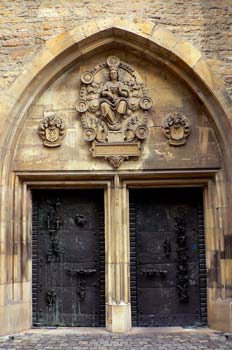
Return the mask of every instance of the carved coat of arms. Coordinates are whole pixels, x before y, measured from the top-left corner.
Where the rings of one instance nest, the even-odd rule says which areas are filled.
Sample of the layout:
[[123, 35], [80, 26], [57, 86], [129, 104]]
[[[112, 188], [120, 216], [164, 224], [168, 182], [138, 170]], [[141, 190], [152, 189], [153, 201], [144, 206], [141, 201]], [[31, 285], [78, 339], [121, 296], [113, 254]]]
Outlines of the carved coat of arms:
[[45, 112], [44, 118], [40, 126], [39, 127], [38, 132], [40, 136], [43, 140], [44, 146], [51, 147], [57, 147], [61, 145], [62, 140], [65, 135], [65, 126], [61, 118], [57, 117], [54, 113], [55, 112]]
[[148, 137], [147, 119], [149, 110], [152, 106], [152, 100], [147, 95], [147, 91], [144, 84], [138, 74], [127, 64], [122, 62], [115, 56], [109, 56], [107, 61], [98, 65], [91, 70], [83, 73], [81, 79], [80, 99], [76, 107], [81, 117], [81, 122], [83, 129], [83, 136], [85, 140], [91, 143], [91, 152], [94, 157], [103, 157], [109, 161], [114, 168], [118, 168], [122, 162], [130, 157], [138, 157], [141, 153], [141, 142]]
[[182, 145], [186, 143], [186, 140], [190, 134], [191, 130], [191, 126], [189, 121], [187, 117], [182, 114], [183, 113], [176, 112], [166, 118], [162, 126], [162, 128], [164, 135], [168, 138], [169, 142], [169, 144], [174, 146], [178, 146]]

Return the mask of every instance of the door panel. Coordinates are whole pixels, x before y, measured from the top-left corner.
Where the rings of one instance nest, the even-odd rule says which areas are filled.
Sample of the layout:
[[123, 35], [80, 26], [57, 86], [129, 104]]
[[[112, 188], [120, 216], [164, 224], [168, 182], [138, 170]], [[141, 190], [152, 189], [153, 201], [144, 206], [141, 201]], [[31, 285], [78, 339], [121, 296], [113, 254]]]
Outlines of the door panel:
[[105, 313], [104, 306], [104, 234], [103, 191], [97, 190], [45, 190], [33, 192], [33, 271], [32, 275], [33, 281], [33, 321], [35, 325], [82, 326], [104, 326]]
[[201, 189], [154, 189], [130, 190], [130, 221], [131, 243], [131, 297], [133, 326], [182, 326], [205, 324], [206, 320], [206, 310], [205, 259], [202, 202], [202, 196]]

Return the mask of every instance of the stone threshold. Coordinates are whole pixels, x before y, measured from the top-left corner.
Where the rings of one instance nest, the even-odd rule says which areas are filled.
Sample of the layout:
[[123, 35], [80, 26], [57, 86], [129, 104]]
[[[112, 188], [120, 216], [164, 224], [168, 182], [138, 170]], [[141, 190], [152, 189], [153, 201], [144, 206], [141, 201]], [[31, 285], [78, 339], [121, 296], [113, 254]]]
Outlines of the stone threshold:
[[17, 335], [28, 334], [40, 334], [63, 335], [67, 334], [86, 335], [110, 335], [112, 336], [121, 334], [122, 335], [137, 335], [160, 334], [167, 334], [171, 333], [176, 334], [185, 333], [185, 334], [189, 333], [208, 334], [213, 334], [218, 333], [216, 334], [222, 333], [213, 329], [205, 327], [196, 327], [198, 328], [190, 327], [152, 327], [133, 327], [129, 332], [123, 333], [113, 333], [109, 332], [106, 328], [96, 327], [40, 327], [32, 328], [28, 330], [17, 333]]

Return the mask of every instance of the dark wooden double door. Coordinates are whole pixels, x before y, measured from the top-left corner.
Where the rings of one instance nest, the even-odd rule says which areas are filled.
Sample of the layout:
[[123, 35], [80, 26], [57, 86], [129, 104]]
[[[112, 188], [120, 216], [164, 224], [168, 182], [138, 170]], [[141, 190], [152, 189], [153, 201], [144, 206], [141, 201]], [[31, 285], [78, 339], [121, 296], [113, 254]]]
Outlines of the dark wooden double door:
[[104, 216], [103, 191], [99, 190], [34, 190], [33, 195], [33, 221], [32, 259], [33, 323], [38, 326], [104, 326], [105, 320], [104, 273]]
[[130, 224], [131, 246], [131, 288], [132, 322], [134, 326], [154, 327], [159, 326], [197, 326], [206, 324], [206, 281], [205, 258], [204, 229], [202, 202], [202, 190], [198, 188], [181, 188], [171, 189], [139, 189], [130, 191]]

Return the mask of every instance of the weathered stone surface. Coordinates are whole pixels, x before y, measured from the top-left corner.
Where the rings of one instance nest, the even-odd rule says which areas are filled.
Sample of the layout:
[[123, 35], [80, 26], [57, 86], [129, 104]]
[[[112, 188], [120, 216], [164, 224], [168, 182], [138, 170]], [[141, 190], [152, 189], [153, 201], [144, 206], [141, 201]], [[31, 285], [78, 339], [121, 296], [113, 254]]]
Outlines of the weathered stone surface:
[[183, 56], [187, 59], [186, 60], [190, 67], [191, 67], [197, 63], [201, 57], [201, 52], [194, 47], [189, 43], [185, 41], [178, 43], [174, 50], [177, 55], [181, 57]]
[[[218, 58], [230, 68], [230, 73], [223, 76], [230, 94], [230, 86], [228, 82], [232, 75], [231, 70], [230, 50], [231, 36], [231, 8], [229, 0], [224, 0], [215, 4], [211, 2], [197, 3], [195, 1], [181, 2], [170, 1], [165, 3], [161, 0], [147, 1], [145, 9], [143, 0], [136, 1], [128, 0], [126, 8], [124, 0], [101, 0], [101, 5], [95, 0], [83, 6], [83, 1], [62, 1], [52, 7], [45, 1], [39, 2], [31, 2], [20, 0], [16, 8], [11, 2], [4, 2], [1, 7], [1, 20], [2, 24], [1, 37], [2, 48], [0, 53], [1, 61], [1, 74], [3, 87], [7, 88], [20, 73], [43, 44], [45, 40], [53, 38], [59, 34], [71, 29], [82, 23], [84, 32], [89, 32], [89, 27], [85, 22], [93, 19], [102, 20], [102, 24], [113, 17], [120, 23], [120, 16], [126, 18], [133, 16], [140, 17], [144, 22], [148, 20], [161, 28], [168, 29], [180, 35], [185, 40], [189, 41], [209, 58]], [[152, 30], [148, 25], [138, 25], [143, 32], [150, 34]], [[166, 34], [160, 33], [160, 40]], [[107, 26], [106, 22], [102, 26]], [[174, 41], [170, 37], [170, 42]], [[16, 52], [16, 48], [21, 51]]]

